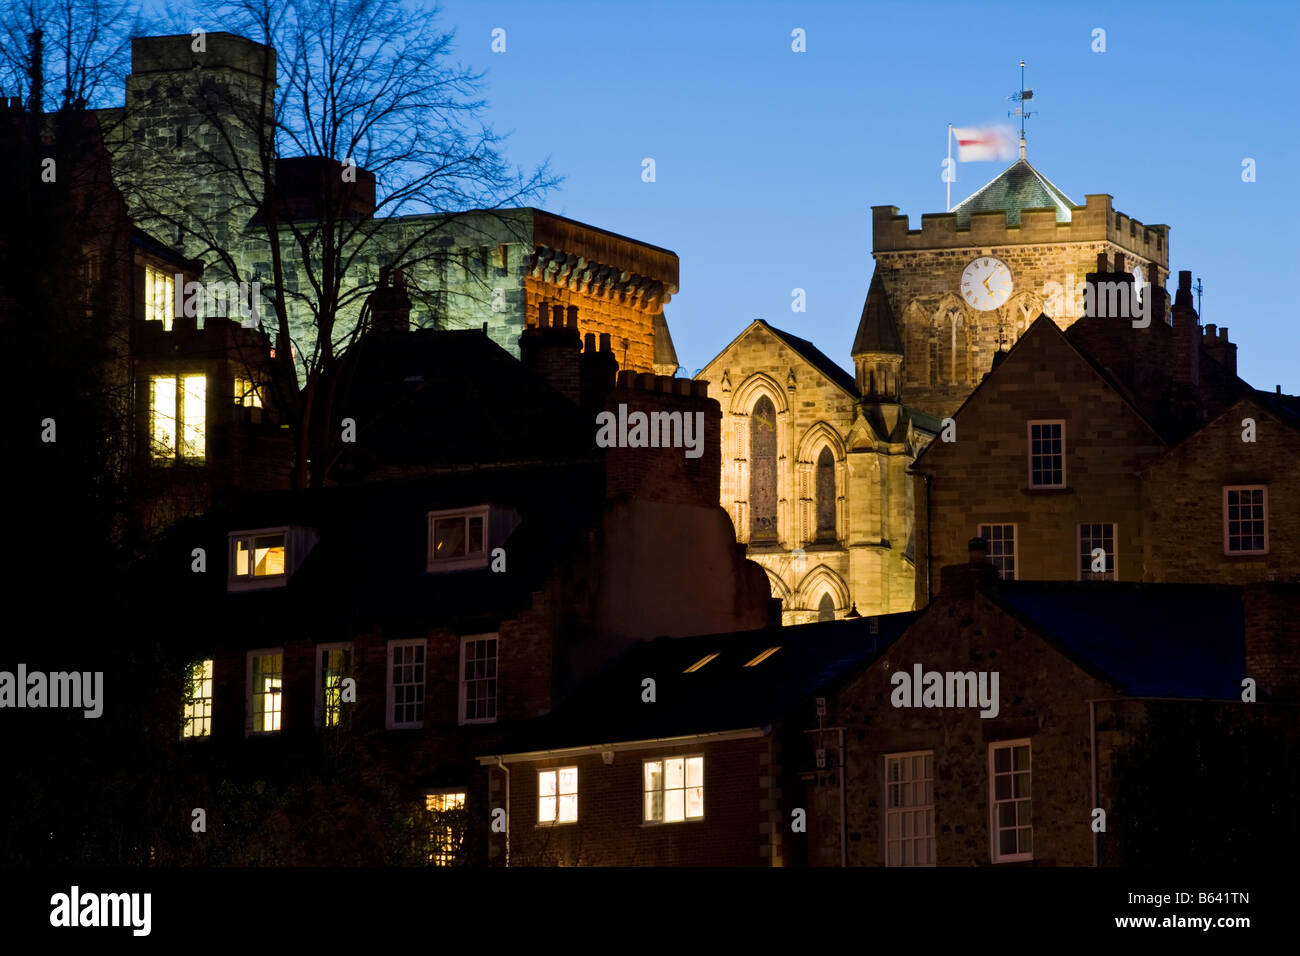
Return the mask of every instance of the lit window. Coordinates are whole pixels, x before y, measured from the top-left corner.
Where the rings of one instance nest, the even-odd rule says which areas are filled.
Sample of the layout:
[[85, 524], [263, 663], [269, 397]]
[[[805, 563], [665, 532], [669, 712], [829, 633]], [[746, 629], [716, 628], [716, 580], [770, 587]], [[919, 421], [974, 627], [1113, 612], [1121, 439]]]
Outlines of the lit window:
[[214, 661], [209, 658], [191, 666], [187, 681], [184, 708], [184, 720], [182, 731], [182, 738], [197, 738], [210, 736], [213, 704], [212, 686]]
[[1005, 580], [1014, 580], [1018, 578], [1016, 555], [1016, 524], [982, 524], [978, 526], [977, 536], [984, 538], [988, 547], [988, 558], [997, 569], [1000, 577]]
[[261, 408], [263, 404], [261, 396], [261, 387], [250, 380], [237, 376], [234, 380], [234, 404], [238, 406]]
[[249, 652], [249, 675], [247, 707], [249, 719], [249, 734], [264, 734], [279, 733], [281, 729], [283, 677], [283, 649], [272, 650]]
[[886, 755], [886, 866], [935, 866], [933, 775], [933, 751]]
[[[1115, 581], [1117, 572], [1115, 536], [1115, 525], [1111, 523], [1087, 523], [1079, 525], [1079, 580], [1098, 580]], [[1102, 570], [1094, 569], [1100, 564]], [[1102, 554], [1094, 554], [1099, 549]]]
[[427, 569], [431, 571], [439, 571], [486, 567], [488, 563], [487, 541], [486, 537], [488, 513], [487, 506], [471, 510], [438, 512], [429, 514], [429, 557]]
[[694, 673], [702, 668], [717, 657], [718, 657], [720, 652], [713, 652], [700, 659], [684, 670], [684, 673]]
[[465, 829], [464, 808], [467, 794], [463, 792], [426, 793], [426, 809], [431, 815], [429, 862], [436, 866], [448, 866], [453, 863], [462, 846]]
[[1225, 486], [1223, 498], [1224, 553], [1229, 555], [1240, 554], [1268, 554], [1268, 526], [1267, 487], [1262, 485], [1252, 486]]
[[344, 723], [343, 681], [352, 676], [352, 645], [348, 643], [321, 645], [317, 650], [316, 713], [317, 725], [323, 727], [337, 727]]
[[258, 582], [266, 584], [282, 583], [286, 575], [288, 529], [273, 529], [265, 532], [249, 533], [238, 533], [231, 536], [231, 578], [233, 583], [243, 583]]
[[538, 824], [548, 824], [577, 822], [578, 817], [578, 768], [574, 766], [538, 772], [539, 809], [538, 814]]
[[990, 816], [992, 862], [1011, 862], [1032, 859], [1031, 786], [1031, 755], [1030, 740], [1022, 740], [989, 744]]
[[151, 376], [150, 381], [150, 438], [151, 454], [154, 460], [171, 460], [178, 459], [201, 460], [205, 458], [206, 414], [206, 377], [201, 374]]
[[743, 666], [750, 667], [758, 665], [770, 657], [780, 649], [779, 646], [767, 648]]
[[1029, 454], [1029, 488], [1065, 488], [1065, 422], [1061, 420], [1051, 421], [1029, 421], [1028, 426]]
[[161, 321], [164, 331], [172, 331], [175, 309], [175, 281], [173, 276], [147, 266], [145, 272], [145, 318], [149, 321]]
[[463, 638], [461, 646], [460, 723], [478, 723], [495, 721], [497, 716], [497, 668], [498, 638], [494, 635], [477, 635]]
[[644, 761], [644, 820], [648, 822], [667, 823], [702, 818], [704, 814], [704, 789], [703, 756]]
[[388, 702], [386, 726], [390, 729], [417, 728], [423, 726], [425, 699], [425, 660], [426, 642], [422, 640], [390, 642], [388, 646]]

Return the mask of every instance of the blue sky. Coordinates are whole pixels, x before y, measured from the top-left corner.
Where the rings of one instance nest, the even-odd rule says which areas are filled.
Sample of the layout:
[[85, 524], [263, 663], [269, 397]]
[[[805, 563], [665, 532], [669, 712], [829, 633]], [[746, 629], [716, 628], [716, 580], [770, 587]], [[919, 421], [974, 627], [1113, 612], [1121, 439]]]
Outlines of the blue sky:
[[[490, 120], [511, 135], [507, 155], [523, 165], [548, 157], [567, 181], [543, 204], [554, 212], [676, 251], [681, 261], [681, 290], [665, 309], [681, 363], [689, 373], [702, 366], [755, 317], [804, 336], [844, 366], [872, 271], [870, 206], [894, 204], [919, 228], [921, 213], [943, 212], [946, 126], [1005, 120], [1023, 56], [1038, 115], [1028, 120], [1029, 160], [1079, 204], [1086, 193], [1110, 193], [1117, 209], [1143, 222], [1170, 225], [1171, 270], [1189, 269], [1204, 283], [1203, 321], [1227, 326], [1239, 349], [1239, 373], [1255, 386], [1300, 393], [1300, 314], [1295, 287], [1300, 267], [1300, 201], [1290, 179], [1300, 160], [1296, 94], [1300, 54], [1300, 5], [1293, 2], [1220, 4], [747, 2], [493, 2], [448, 0], [442, 4], [444, 25], [456, 28], [459, 59], [486, 72]], [[952, 192], [954, 204], [997, 174], [1006, 163], [960, 163]], [[806, 289], [807, 312], [791, 312], [791, 289]], [[806, 30], [807, 53], [791, 52], [791, 30]], [[492, 29], [506, 30], [506, 53], [491, 52]], [[655, 158], [657, 182], [641, 181], [644, 157]], [[1242, 182], [1242, 160], [1256, 160], [1256, 182]], [[1106, 30], [1106, 52], [1091, 51], [1097, 27]]]

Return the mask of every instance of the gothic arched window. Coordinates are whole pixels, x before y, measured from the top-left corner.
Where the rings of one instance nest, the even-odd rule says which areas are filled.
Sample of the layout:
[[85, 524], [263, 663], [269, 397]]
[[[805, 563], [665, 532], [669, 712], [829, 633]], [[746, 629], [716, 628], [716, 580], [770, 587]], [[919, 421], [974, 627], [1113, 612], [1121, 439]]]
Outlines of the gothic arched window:
[[835, 620], [835, 611], [834, 600], [831, 593], [827, 592], [821, 597], [818, 608], [818, 622]]
[[836, 539], [836, 507], [835, 466], [834, 457], [829, 447], [823, 447], [817, 461], [815, 483], [816, 523], [815, 540], [819, 542], [832, 541]]
[[763, 395], [754, 406], [750, 424], [750, 479], [749, 498], [751, 518], [750, 541], [756, 544], [774, 544], [778, 541], [777, 526], [777, 466], [776, 443], [776, 414], [772, 401]]

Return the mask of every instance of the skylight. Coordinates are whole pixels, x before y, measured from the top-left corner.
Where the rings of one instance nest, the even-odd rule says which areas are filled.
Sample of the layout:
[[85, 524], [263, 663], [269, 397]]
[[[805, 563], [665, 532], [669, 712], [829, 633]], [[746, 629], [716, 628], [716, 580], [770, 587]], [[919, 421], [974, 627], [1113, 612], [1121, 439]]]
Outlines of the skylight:
[[781, 646], [775, 646], [764, 650], [743, 666], [748, 667], [753, 667], [763, 662], [779, 650]]
[[719, 652], [715, 652], [705, 656], [689, 667], [685, 669], [684, 673], [692, 673], [697, 671], [714, 659], [719, 656]]

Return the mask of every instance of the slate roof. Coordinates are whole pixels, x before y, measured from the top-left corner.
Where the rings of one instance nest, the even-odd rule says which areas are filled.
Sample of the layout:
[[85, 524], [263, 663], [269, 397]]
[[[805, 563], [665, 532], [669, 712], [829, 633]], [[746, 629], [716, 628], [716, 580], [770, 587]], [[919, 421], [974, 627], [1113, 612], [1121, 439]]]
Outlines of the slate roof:
[[861, 315], [851, 354], [855, 355], [872, 352], [903, 354], [903, 344], [883, 285], [878, 272], [873, 275]]
[[807, 362], [815, 367], [847, 392], [855, 397], [859, 395], [854, 377], [839, 366], [809, 341], [774, 327], [762, 319], [756, 320], [787, 345], [802, 356]]
[[1026, 209], [1055, 208], [1057, 222], [1071, 222], [1073, 208], [1077, 206], [1070, 198], [1024, 159], [1019, 159], [987, 184], [952, 209], [961, 228], [969, 228], [972, 212], [1005, 211], [1007, 225], [1019, 225], [1022, 211]]
[[[826, 693], [878, 658], [920, 614], [907, 613], [685, 638], [662, 638], [637, 645], [563, 702], [550, 715], [527, 723], [503, 743], [501, 753], [515, 753], [767, 727], [818, 693]], [[656, 701], [652, 707], [642, 700], [642, 680], [655, 679]], [[759, 664], [748, 668], [745, 664], [772, 646], [780, 649]], [[713, 652], [719, 655], [691, 674], [684, 670]]]
[[342, 360], [333, 419], [354, 418], [357, 441], [348, 445], [333, 466], [330, 476], [341, 482], [357, 480], [380, 469], [433, 469], [475, 465], [482, 462], [515, 463], [554, 461], [595, 454], [593, 418], [478, 330], [416, 330], [407, 332], [373, 333], [363, 336]]
[[1225, 585], [1107, 582], [1004, 582], [993, 599], [1059, 645], [1075, 661], [1119, 686], [1127, 694], [1144, 697], [1239, 700], [1245, 669], [1245, 633], [1241, 588]]
[[653, 319], [654, 351], [654, 364], [679, 366], [679, 362], [664, 313], [660, 311]]

